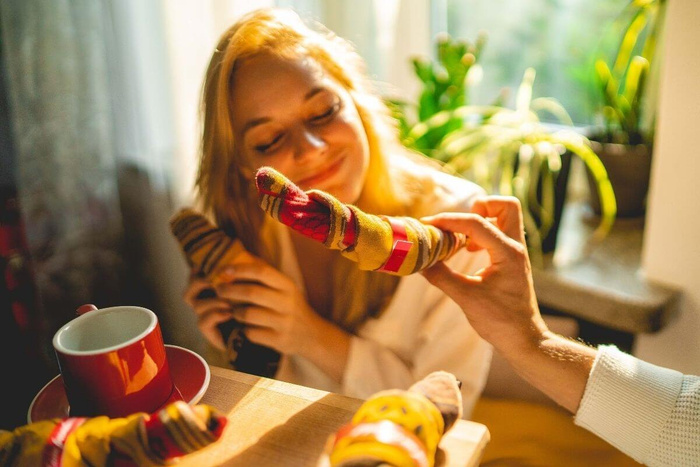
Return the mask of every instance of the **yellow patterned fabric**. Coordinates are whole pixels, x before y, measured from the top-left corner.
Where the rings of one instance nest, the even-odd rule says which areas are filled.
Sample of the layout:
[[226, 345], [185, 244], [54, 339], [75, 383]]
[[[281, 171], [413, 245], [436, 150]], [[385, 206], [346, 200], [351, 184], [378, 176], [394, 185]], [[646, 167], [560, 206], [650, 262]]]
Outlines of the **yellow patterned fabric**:
[[340, 251], [343, 256], [357, 263], [361, 270], [381, 271], [400, 276], [404, 276], [420, 271], [448, 258], [468, 242], [463, 234], [444, 231], [409, 217], [397, 217], [379, 216], [366, 213], [354, 206], [342, 203], [330, 194], [317, 190], [303, 191], [279, 172], [269, 167], [261, 167], [256, 174], [256, 184], [259, 194], [259, 204], [268, 215], [306, 236], [323, 243], [326, 247]]
[[253, 261], [251, 257], [239, 239], [231, 238], [200, 213], [190, 208], [183, 208], [170, 218], [171, 231], [178, 241], [188, 263], [201, 276], [208, 279], [215, 285], [220, 281], [219, 276], [222, 268], [233, 264]]
[[326, 454], [330, 465], [334, 467], [357, 465], [376, 465], [381, 462], [395, 466], [433, 466], [440, 441], [444, 435], [462, 415], [462, 402], [459, 384], [453, 374], [441, 371], [432, 373], [406, 390], [388, 390], [378, 392], [363, 403], [354, 415], [350, 423], [339, 430], [329, 440], [326, 447]]
[[204, 405], [191, 406], [180, 400], [168, 405], [156, 414], [137, 413], [123, 418], [113, 418], [105, 417], [53, 419], [32, 423], [18, 428], [11, 432], [7, 431], [0, 432], [0, 466], [62, 466], [66, 467], [116, 465], [156, 466], [169, 464], [182, 456], [200, 450], [219, 439], [226, 424], [226, 418], [210, 406]]

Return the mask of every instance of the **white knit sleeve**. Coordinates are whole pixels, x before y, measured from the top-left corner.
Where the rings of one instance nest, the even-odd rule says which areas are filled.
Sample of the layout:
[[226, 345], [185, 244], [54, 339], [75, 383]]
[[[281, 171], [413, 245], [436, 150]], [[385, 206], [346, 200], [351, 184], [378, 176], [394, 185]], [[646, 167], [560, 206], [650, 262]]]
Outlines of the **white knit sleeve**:
[[679, 372], [650, 364], [620, 351], [615, 346], [600, 346], [574, 423], [589, 430], [638, 461], [648, 465], [700, 466], [700, 376], [685, 376]]

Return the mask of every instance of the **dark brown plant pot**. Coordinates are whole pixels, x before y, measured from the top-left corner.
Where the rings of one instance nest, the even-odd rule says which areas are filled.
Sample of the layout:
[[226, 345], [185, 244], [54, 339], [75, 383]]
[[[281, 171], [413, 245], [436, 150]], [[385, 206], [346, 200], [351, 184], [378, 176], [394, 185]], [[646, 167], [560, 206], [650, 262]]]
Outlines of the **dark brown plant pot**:
[[[600, 158], [607, 171], [615, 194], [617, 205], [617, 217], [625, 218], [642, 217], [645, 213], [651, 166], [651, 148], [647, 145], [636, 145], [632, 146], [612, 143], [599, 143], [591, 140], [591, 148]], [[597, 215], [601, 215], [601, 210], [598, 191], [592, 176], [588, 172], [588, 179], [590, 190], [590, 203], [593, 210]]]
[[[554, 188], [554, 212], [549, 214], [552, 214], [553, 221], [548, 233], [541, 238], [541, 251], [546, 254], [555, 251], [564, 206], [566, 199], [567, 189], [569, 178], [572, 158], [572, 154], [567, 151], [561, 157], [561, 168], [556, 177]], [[539, 217], [537, 211], [529, 211], [539, 229], [543, 221]], [[542, 203], [542, 186], [540, 182], [537, 188], [537, 192], [538, 202]]]

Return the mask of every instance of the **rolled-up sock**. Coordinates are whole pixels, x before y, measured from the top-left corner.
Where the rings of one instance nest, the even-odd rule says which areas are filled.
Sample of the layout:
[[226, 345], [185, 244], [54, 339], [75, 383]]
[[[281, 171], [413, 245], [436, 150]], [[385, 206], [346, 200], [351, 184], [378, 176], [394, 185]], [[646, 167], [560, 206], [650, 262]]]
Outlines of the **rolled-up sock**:
[[181, 400], [168, 405], [155, 414], [138, 413], [122, 418], [98, 417], [54, 419], [35, 422], [20, 427], [11, 432], [7, 431], [0, 432], [0, 465], [17, 466], [46, 466], [125, 465], [152, 466], [169, 464], [181, 457], [200, 450], [219, 439], [227, 422], [227, 418], [206, 404], [191, 406]]
[[339, 250], [343, 256], [356, 262], [361, 270], [380, 271], [402, 276], [417, 272], [448, 258], [467, 243], [467, 238], [461, 233], [447, 232], [409, 217], [399, 217], [379, 216], [365, 213], [355, 206], [342, 203], [330, 194], [317, 190], [303, 191], [280, 173], [269, 167], [262, 167], [256, 173], [256, 184], [259, 194], [259, 204], [266, 213], [282, 223], [306, 236], [322, 243], [328, 248]]
[[[252, 262], [254, 258], [245, 248], [240, 240], [229, 236], [200, 213], [190, 208], [183, 208], [170, 219], [171, 231], [178, 241], [189, 265], [200, 276], [207, 279], [214, 285], [221, 283], [221, 271], [228, 266]], [[245, 335], [243, 325], [237, 321], [233, 319], [218, 325], [227, 347], [227, 358], [235, 370], [266, 377], [274, 377], [278, 367], [280, 354], [271, 348], [250, 342]]]
[[217, 227], [204, 216], [191, 208], [182, 208], [171, 217], [170, 222], [171, 231], [178, 241], [189, 265], [201, 276], [210, 280], [214, 286], [219, 282], [222, 269], [235, 263], [250, 261], [250, 255], [246, 250], [240, 240], [229, 236], [221, 229]]
[[432, 373], [406, 390], [390, 390], [378, 392], [365, 401], [355, 413], [350, 423], [340, 428], [326, 443], [324, 453], [331, 467], [346, 467], [364, 465], [412, 465], [430, 467], [434, 465], [438, 446], [443, 436], [462, 415], [462, 400], [458, 382], [452, 374], [440, 371]]

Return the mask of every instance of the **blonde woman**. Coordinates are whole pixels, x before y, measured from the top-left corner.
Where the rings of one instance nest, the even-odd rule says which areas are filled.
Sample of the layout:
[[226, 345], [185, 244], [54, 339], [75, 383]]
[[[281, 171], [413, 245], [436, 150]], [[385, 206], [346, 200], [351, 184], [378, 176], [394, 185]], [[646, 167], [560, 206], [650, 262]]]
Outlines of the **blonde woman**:
[[[263, 9], [248, 14], [223, 34], [212, 56], [204, 82], [202, 151], [197, 182], [200, 205], [227, 232], [238, 237], [258, 260], [249, 266], [239, 266], [227, 272], [227, 282], [215, 287], [216, 294], [202, 299], [202, 292], [213, 285], [193, 276], [184, 296], [197, 315], [200, 331], [215, 348], [225, 349], [218, 325], [233, 318], [244, 324], [248, 340], [275, 350], [282, 355], [275, 377], [285, 381], [362, 398], [387, 388], [405, 388], [434, 370], [452, 371], [461, 382], [467, 416], [484, 386], [492, 349], [473, 331], [457, 305], [418, 274], [401, 278], [377, 272], [363, 272], [339, 254], [266, 218], [257, 203], [254, 175], [257, 168], [271, 165], [304, 190], [321, 189], [370, 213], [419, 217], [444, 211], [467, 211], [483, 191], [475, 184], [451, 176], [400, 147], [387, 110], [366, 79], [362, 61], [348, 43], [319, 25], [309, 26], [289, 9]], [[450, 260], [451, 267], [468, 274], [487, 265], [487, 256], [461, 251]]]

